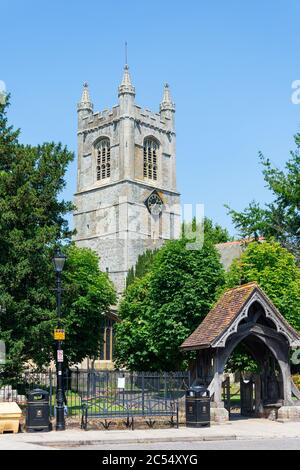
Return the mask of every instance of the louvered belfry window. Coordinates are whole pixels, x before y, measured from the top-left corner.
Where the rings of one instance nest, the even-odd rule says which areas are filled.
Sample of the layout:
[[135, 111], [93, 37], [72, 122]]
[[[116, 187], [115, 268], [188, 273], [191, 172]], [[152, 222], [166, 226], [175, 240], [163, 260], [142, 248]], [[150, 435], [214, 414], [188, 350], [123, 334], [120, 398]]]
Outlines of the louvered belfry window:
[[105, 138], [100, 140], [96, 147], [97, 163], [97, 181], [102, 180], [110, 177], [111, 170], [110, 161], [110, 143], [109, 139]]
[[158, 172], [157, 163], [157, 159], [158, 147], [159, 149], [158, 143], [154, 140], [149, 138], [144, 141], [143, 158], [143, 165], [144, 170], [143, 172], [144, 178], [153, 179], [153, 180], [157, 180], [157, 170]]

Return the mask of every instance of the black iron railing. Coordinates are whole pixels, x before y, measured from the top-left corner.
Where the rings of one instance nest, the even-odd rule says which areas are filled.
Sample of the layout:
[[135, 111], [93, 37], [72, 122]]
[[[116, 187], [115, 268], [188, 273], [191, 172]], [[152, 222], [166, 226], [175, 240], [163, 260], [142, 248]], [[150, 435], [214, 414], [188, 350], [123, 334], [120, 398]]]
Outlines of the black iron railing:
[[[129, 406], [138, 414], [142, 414], [144, 409], [151, 407], [157, 411], [167, 409], [176, 401], [185, 396], [185, 391], [190, 385], [190, 372], [169, 372], [165, 373], [151, 372], [108, 371], [73, 369], [65, 373], [63, 384], [65, 399], [66, 411], [69, 416], [80, 416], [83, 403], [91, 403], [93, 407], [101, 413], [111, 415], [118, 415]], [[22, 405], [26, 405], [26, 396], [29, 391], [35, 388], [42, 388], [49, 392], [50, 413], [53, 417], [56, 398], [56, 373], [54, 369], [44, 372], [38, 372], [27, 371], [15, 378], [0, 376], [0, 401], [15, 401]]]

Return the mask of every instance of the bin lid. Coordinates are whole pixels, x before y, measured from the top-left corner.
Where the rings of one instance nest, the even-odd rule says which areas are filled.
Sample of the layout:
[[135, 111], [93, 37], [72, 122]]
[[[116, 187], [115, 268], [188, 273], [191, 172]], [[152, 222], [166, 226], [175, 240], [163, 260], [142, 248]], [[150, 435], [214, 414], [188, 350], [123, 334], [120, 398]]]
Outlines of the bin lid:
[[208, 397], [210, 396], [210, 392], [209, 391], [205, 386], [201, 385], [193, 386], [191, 386], [187, 391], [187, 395], [194, 396], [192, 395], [201, 396], [205, 395]]
[[49, 394], [48, 391], [41, 389], [37, 389], [39, 388], [31, 390], [27, 394], [28, 400], [42, 400], [47, 399], [49, 398]]
[[188, 389], [193, 391], [196, 392], [203, 392], [205, 391], [206, 393], [207, 389], [206, 387], [202, 385], [197, 385], [199, 386], [192, 386]]

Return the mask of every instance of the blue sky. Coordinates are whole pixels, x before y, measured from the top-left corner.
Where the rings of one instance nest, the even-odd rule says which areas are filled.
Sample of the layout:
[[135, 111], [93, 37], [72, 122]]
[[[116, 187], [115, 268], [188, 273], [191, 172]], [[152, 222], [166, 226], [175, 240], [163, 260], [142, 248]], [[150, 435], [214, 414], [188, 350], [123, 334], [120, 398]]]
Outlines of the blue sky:
[[[133, 0], [108, 2], [100, 0], [52, 0], [48, 2], [40, 0], [1, 1], [1, 45], [0, 80], [4, 81], [12, 96], [9, 116], [14, 125], [22, 129], [22, 142], [34, 144], [44, 141], [61, 141], [76, 152], [76, 106], [81, 94], [82, 82], [88, 80], [95, 111], [117, 105], [117, 88], [121, 78], [124, 59], [124, 41], [128, 41], [131, 75], [137, 92], [136, 103], [153, 110], [158, 110], [164, 82], [169, 81], [176, 105], [178, 186], [184, 203], [204, 203], [206, 215], [230, 229], [234, 233], [230, 218], [226, 215], [225, 202], [237, 209], [242, 209], [253, 199], [264, 202], [268, 198], [257, 157], [259, 149], [278, 166], [283, 166], [293, 146], [293, 136], [300, 128], [300, 107], [291, 102], [292, 82], [300, 78], [300, 41], [299, 30], [300, 2], [291, 0], [206, 1], [196, 0]], [[76, 160], [68, 170], [65, 198], [71, 198], [75, 190], [76, 178]]]

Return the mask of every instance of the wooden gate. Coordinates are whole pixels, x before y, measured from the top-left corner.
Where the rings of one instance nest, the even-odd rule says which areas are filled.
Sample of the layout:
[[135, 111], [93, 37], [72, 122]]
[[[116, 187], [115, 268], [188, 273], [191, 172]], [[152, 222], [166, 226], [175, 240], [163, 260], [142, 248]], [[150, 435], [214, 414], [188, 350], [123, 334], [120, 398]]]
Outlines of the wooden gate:
[[240, 383], [240, 388], [241, 410], [241, 415], [244, 416], [250, 416], [254, 414], [255, 412], [255, 382], [251, 376], [248, 380], [242, 377], [241, 376]]
[[230, 378], [228, 375], [222, 383], [223, 398], [224, 404], [225, 409], [228, 411], [230, 417], [231, 400], [230, 389]]

